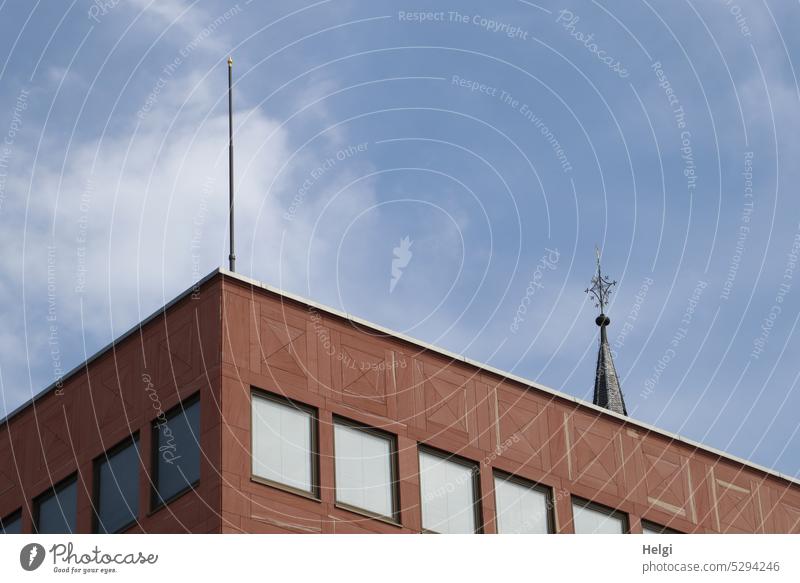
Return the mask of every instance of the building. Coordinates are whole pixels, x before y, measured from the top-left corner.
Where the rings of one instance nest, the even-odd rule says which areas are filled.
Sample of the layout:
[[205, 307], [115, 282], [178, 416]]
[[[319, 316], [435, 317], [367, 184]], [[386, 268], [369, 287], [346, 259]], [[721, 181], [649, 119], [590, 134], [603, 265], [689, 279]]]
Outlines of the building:
[[800, 532], [800, 482], [641, 423], [620, 414], [390, 332], [227, 271], [216, 271], [0, 422], [0, 518], [7, 532], [244, 532], [300, 533], [537, 532]]

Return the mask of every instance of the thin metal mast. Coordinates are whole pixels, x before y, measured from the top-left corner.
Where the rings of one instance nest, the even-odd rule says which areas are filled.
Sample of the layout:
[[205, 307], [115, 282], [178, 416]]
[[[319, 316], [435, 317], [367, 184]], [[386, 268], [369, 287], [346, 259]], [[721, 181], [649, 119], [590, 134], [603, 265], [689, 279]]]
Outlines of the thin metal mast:
[[235, 273], [235, 265], [236, 259], [234, 241], [234, 161], [233, 138], [233, 115], [232, 92], [232, 68], [233, 62], [232, 57], [228, 57], [228, 94], [229, 116], [229, 238], [229, 270]]

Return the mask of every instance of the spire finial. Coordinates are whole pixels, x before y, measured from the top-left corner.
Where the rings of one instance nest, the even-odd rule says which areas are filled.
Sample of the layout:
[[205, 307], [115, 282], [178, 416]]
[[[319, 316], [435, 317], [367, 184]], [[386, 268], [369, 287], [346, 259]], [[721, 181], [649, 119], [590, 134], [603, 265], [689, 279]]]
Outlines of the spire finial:
[[601, 252], [599, 247], [595, 245], [596, 265], [596, 275], [591, 279], [592, 285], [584, 291], [592, 295], [595, 306], [600, 309], [600, 314], [596, 320], [597, 326], [602, 326], [610, 324], [610, 320], [605, 314], [605, 308], [611, 293], [611, 289], [617, 282], [610, 279], [602, 274], [601, 263]]
[[594, 389], [593, 404], [600, 406], [623, 415], [627, 415], [626, 408], [619, 381], [614, 364], [611, 350], [607, 338], [606, 327], [610, 324], [610, 320], [604, 313], [612, 288], [617, 282], [603, 275], [601, 267], [601, 250], [596, 245], [595, 249], [596, 259], [596, 273], [592, 280], [592, 286], [584, 290], [593, 296], [595, 306], [601, 310], [595, 321], [600, 328], [600, 339]]

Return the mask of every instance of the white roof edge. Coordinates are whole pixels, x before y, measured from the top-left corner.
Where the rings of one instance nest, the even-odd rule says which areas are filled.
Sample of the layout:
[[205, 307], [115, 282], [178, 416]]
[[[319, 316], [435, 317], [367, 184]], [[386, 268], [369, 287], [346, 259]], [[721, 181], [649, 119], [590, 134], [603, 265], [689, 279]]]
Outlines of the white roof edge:
[[575, 403], [604, 415], [613, 417], [651, 432], [744, 465], [800, 486], [800, 480], [726, 452], [624, 415], [619, 414], [589, 402], [509, 372], [416, 339], [353, 315], [316, 302], [249, 277], [221, 268], [217, 271], [225, 276], [308, 306], [331, 315], [346, 319], [360, 326], [364, 326], [424, 349], [464, 363], [477, 368]]

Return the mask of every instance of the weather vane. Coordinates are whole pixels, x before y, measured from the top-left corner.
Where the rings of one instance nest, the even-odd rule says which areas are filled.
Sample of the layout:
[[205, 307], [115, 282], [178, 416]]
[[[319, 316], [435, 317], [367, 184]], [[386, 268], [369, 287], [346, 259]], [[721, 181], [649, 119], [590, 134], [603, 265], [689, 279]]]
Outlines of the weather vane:
[[593, 296], [595, 306], [600, 309], [600, 315], [596, 321], [599, 326], [607, 325], [611, 322], [605, 315], [605, 306], [607, 305], [609, 297], [611, 293], [611, 289], [617, 282], [610, 279], [602, 274], [601, 267], [601, 253], [599, 247], [595, 246], [596, 256], [596, 264], [597, 270], [596, 274], [592, 279], [592, 285], [584, 291]]

